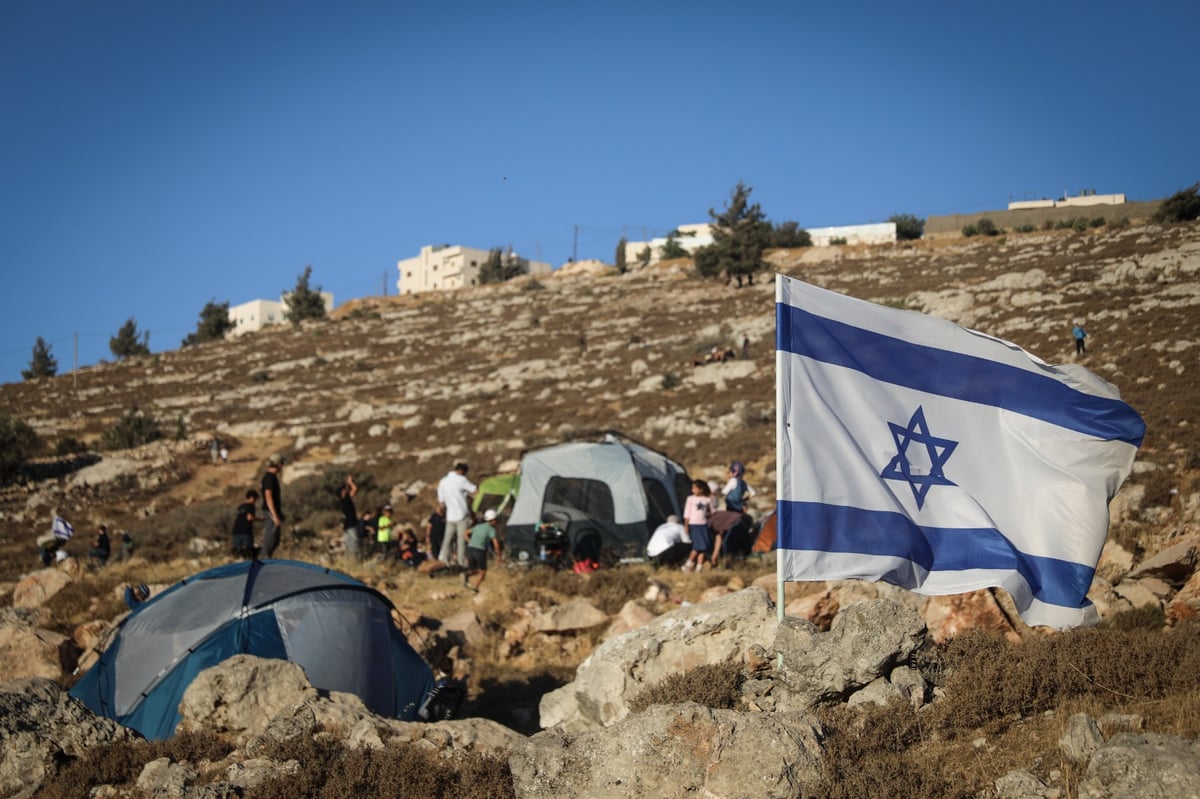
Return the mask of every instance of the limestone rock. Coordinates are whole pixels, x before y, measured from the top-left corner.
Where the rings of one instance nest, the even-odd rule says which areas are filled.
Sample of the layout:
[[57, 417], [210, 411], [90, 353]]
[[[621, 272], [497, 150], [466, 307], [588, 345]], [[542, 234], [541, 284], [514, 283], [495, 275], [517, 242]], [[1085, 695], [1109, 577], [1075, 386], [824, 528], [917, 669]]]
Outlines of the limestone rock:
[[670, 675], [704, 664], [725, 662], [737, 659], [753, 644], [767, 646], [774, 637], [775, 614], [764, 590], [752, 588], [707, 603], [692, 605], [664, 614], [640, 629], [605, 641], [578, 668], [575, 681], [543, 696], [540, 706], [542, 727], [566, 723], [590, 727], [607, 726], [624, 718], [629, 712], [627, 700], [641, 689]]
[[1060, 751], [1067, 760], [1077, 763], [1085, 763], [1104, 742], [1099, 726], [1085, 713], [1075, 713], [1068, 720], [1067, 727], [1060, 739], [1059, 744]]
[[28, 575], [19, 581], [13, 592], [12, 603], [14, 607], [23, 608], [29, 608], [40, 607], [73, 581], [70, 575], [64, 570], [52, 567], [39, 570]]
[[72, 699], [59, 684], [46, 679], [25, 679], [6, 682], [0, 686], [0, 795], [9, 796], [20, 790], [35, 789], [54, 773], [64, 758], [82, 756], [89, 748], [105, 743], [135, 740], [137, 735], [113, 721], [97, 717], [80, 703]]
[[59, 678], [63, 670], [60, 658], [60, 648], [67, 638], [60, 634], [33, 626], [30, 622], [41, 617], [36, 613], [21, 613], [22, 609], [12, 608], [0, 612], [0, 681], [37, 677], [51, 679]]
[[1077, 799], [1124, 799], [1131, 796], [1140, 799], [1171, 799], [1200, 796], [1200, 742], [1167, 735], [1122, 733], [1115, 736], [1093, 755], [1078, 788]]
[[778, 627], [773, 646], [783, 662], [778, 670], [777, 691], [781, 709], [805, 710], [819, 702], [846, 696], [876, 680], [889, 674], [894, 666], [904, 664], [926, 641], [926, 628], [916, 612], [885, 600], [851, 606], [836, 617], [829, 632], [823, 633], [807, 621], [787, 618]]
[[568, 632], [592, 628], [608, 621], [608, 616], [584, 598], [576, 597], [561, 605], [554, 606], [538, 615], [532, 620], [532, 629], [539, 632]]
[[693, 703], [655, 706], [606, 728], [572, 735], [561, 729], [548, 730], [518, 742], [509, 760], [517, 795], [525, 799], [557, 799], [568, 796], [608, 799], [664, 798], [702, 796], [717, 799], [743, 797], [762, 799], [809, 796], [820, 779], [820, 750], [817, 723], [802, 714], [761, 714], [709, 709]]
[[605, 633], [604, 638], [611, 638], [641, 628], [653, 621], [657, 616], [633, 600], [629, 600], [625, 604]]
[[1154, 576], [1178, 583], [1185, 581], [1196, 571], [1200, 555], [1200, 535], [1189, 535], [1155, 554], [1138, 565], [1131, 573], [1132, 577]]
[[200, 672], [185, 691], [180, 706], [181, 717], [180, 730], [204, 729], [212, 732], [251, 733], [264, 729], [271, 718], [284, 709], [301, 703], [317, 694], [299, 665], [285, 660], [261, 658], [249, 655], [236, 655], [226, 661]]

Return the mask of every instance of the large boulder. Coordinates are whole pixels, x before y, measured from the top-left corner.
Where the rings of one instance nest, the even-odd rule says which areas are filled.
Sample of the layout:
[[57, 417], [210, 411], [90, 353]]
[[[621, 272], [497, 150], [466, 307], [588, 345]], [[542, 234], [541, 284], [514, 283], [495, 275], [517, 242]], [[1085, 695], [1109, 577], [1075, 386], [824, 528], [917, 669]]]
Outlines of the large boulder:
[[0, 682], [25, 678], [37, 678], [56, 679], [62, 675], [63, 667], [60, 652], [64, 643], [68, 640], [66, 636], [34, 626], [44, 614], [25, 608], [7, 608], [0, 611]]
[[667, 613], [633, 632], [606, 640], [578, 668], [575, 681], [544, 696], [540, 704], [541, 726], [546, 727], [564, 724], [575, 730], [608, 726], [628, 716], [628, 700], [643, 688], [673, 674], [706, 664], [727, 662], [738, 658], [753, 645], [766, 646], [774, 639], [776, 623], [774, 609], [763, 589], [752, 588], [706, 603], [689, 606]]
[[818, 725], [802, 714], [769, 714], [714, 710], [690, 702], [680, 705], [660, 705], [624, 719], [607, 728], [572, 734], [561, 727], [545, 731], [518, 743], [509, 759], [516, 795], [524, 799], [558, 799], [567, 795], [594, 799], [624, 799], [703, 796], [712, 799], [743, 797], [791, 799], [812, 794], [820, 779], [821, 757]]
[[105, 743], [137, 739], [137, 735], [114, 721], [97, 717], [79, 702], [70, 698], [66, 690], [56, 683], [46, 679], [23, 679], [0, 684], [0, 796], [30, 796], [50, 777], [65, 759], [82, 756], [89, 748]]
[[1078, 799], [1115, 799], [1129, 797], [1144, 799], [1171, 799], [1200, 796], [1200, 741], [1183, 739], [1171, 735], [1119, 733], [1093, 754], [1078, 788]]
[[773, 648], [779, 661], [775, 690], [778, 709], [805, 710], [820, 702], [846, 698], [879, 678], [888, 677], [896, 667], [905, 666], [926, 641], [926, 627], [915, 611], [885, 599], [849, 606], [836, 616], [829, 632], [823, 633], [807, 620], [787, 618], [779, 625]]
[[36, 571], [26, 576], [19, 581], [13, 591], [12, 603], [14, 607], [23, 608], [33, 608], [40, 607], [73, 581], [67, 570], [51, 567]]

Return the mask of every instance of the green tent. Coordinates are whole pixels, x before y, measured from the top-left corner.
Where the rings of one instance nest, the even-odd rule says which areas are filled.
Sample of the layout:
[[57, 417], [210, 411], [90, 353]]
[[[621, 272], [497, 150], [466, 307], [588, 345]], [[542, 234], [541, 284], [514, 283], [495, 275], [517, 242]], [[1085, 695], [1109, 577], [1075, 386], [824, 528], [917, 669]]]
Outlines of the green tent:
[[503, 474], [489, 477], [481, 481], [473, 503], [472, 510], [477, 516], [489, 509], [495, 510], [499, 516], [506, 516], [510, 510], [518, 494], [520, 479], [519, 474]]

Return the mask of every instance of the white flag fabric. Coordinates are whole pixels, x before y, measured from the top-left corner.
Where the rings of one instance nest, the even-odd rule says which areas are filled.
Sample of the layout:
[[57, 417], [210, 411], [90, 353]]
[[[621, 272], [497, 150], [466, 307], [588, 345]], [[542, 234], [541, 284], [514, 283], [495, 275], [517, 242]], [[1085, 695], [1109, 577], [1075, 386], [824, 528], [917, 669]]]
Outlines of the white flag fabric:
[[52, 534], [56, 537], [63, 540], [67, 540], [71, 538], [74, 532], [73, 527], [69, 522], [60, 516], [55, 515], [52, 524]]
[[924, 594], [951, 594], [999, 585], [1008, 591], [1026, 623], [1064, 628], [1096, 622], [1097, 614], [1086, 597], [1108, 529], [1108, 502], [1129, 473], [1146, 426], [1112, 386], [1081, 367], [1048, 365], [1015, 345], [932, 317], [857, 300], [781, 276], [777, 277], [777, 372], [779, 485], [777, 496], [779, 567], [782, 580], [866, 579], [887, 581]]

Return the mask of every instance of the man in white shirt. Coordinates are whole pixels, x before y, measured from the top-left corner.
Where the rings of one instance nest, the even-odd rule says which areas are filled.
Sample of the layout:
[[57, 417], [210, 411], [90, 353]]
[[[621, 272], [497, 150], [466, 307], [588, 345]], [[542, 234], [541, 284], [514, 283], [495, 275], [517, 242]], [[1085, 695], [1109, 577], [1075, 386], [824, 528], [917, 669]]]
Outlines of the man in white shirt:
[[[468, 499], [477, 492], [477, 486], [469, 481], [466, 476], [469, 468], [466, 463], [460, 462], [439, 482], [437, 491], [438, 501], [444, 505], [446, 522], [445, 533], [438, 559], [447, 564], [466, 565], [467, 534], [471, 526], [471, 517]], [[450, 560], [453, 546], [456, 560]]]
[[675, 565], [685, 559], [690, 549], [691, 541], [684, 526], [676, 515], [670, 515], [664, 523], [658, 526], [652, 534], [647, 545], [647, 555], [656, 566], [670, 566]]

